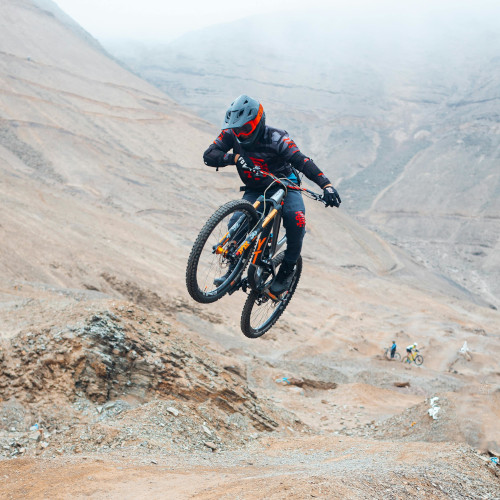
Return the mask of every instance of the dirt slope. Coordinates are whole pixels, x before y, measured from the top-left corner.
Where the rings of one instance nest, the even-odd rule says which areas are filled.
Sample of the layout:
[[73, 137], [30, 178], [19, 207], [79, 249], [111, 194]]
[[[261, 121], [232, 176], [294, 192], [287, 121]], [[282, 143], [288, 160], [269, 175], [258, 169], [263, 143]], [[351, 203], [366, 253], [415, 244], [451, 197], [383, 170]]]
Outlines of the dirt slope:
[[[88, 496], [98, 498], [135, 497], [147, 487], [154, 494], [167, 489], [172, 498], [260, 497], [263, 489], [254, 479], [266, 481], [270, 497], [351, 496], [362, 498], [390, 489], [392, 495], [410, 494], [415, 482], [436, 498], [457, 494], [459, 486], [471, 497], [493, 495], [498, 483], [495, 469], [477, 455], [496, 452], [500, 438], [490, 414], [497, 415], [499, 313], [477, 302], [466, 292], [426, 270], [344, 213], [308, 204], [308, 231], [304, 251], [305, 271], [294, 300], [276, 327], [257, 342], [242, 337], [238, 322], [245, 295], [236, 294], [208, 307], [195, 304], [186, 294], [184, 280], [186, 259], [197, 230], [220, 203], [236, 196], [239, 183], [229, 168], [217, 174], [201, 164], [200, 155], [217, 131], [118, 65], [73, 27], [28, 0], [10, 0], [0, 5], [0, 200], [0, 478], [0, 496], [10, 498]], [[450, 401], [442, 429], [460, 424], [459, 445], [446, 442], [437, 450], [427, 444], [441, 427], [427, 413], [428, 399], [437, 395]], [[383, 360], [381, 350], [396, 338], [400, 350], [417, 339], [426, 361], [421, 368]], [[411, 436], [419, 457], [397, 455], [407, 437], [407, 408], [417, 423]], [[471, 350], [465, 359], [456, 354], [466, 340]], [[494, 396], [491, 403], [480, 398], [482, 391]]]

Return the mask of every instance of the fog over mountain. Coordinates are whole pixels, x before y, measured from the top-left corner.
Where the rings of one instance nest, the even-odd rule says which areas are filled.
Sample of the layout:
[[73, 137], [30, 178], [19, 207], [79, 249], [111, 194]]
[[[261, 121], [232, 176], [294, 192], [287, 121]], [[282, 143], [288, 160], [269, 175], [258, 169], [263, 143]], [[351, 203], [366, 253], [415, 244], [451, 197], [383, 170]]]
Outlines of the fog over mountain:
[[500, 294], [500, 8], [491, 2], [447, 4], [360, 5], [327, 11], [287, 12], [280, 14], [264, 14], [190, 33], [167, 45], [108, 45], [109, 49], [130, 68], [203, 117], [220, 127], [225, 109], [234, 97], [245, 92], [263, 101], [268, 123], [288, 130], [305, 153], [311, 155], [337, 185], [343, 199], [343, 208], [357, 215], [393, 241], [409, 250], [416, 258], [498, 305]]
[[[486, 301], [424, 266], [346, 213], [307, 199], [307, 233], [302, 254], [304, 267], [294, 298], [273, 329], [257, 340], [245, 338], [240, 331], [240, 315], [247, 296], [241, 290], [213, 304], [200, 305], [189, 298], [185, 282], [186, 264], [194, 239], [209, 216], [223, 203], [239, 196], [240, 182], [232, 167], [216, 171], [203, 165], [201, 154], [219, 129], [114, 61], [98, 43], [48, 0], [3, 0], [0, 4], [0, 483], [0, 498], [143, 498], [146, 490], [151, 498], [244, 498], [249, 500], [294, 498], [408, 498], [417, 492], [429, 498], [494, 498], [499, 488], [498, 472], [489, 455], [500, 455], [499, 313]], [[322, 141], [305, 127], [309, 123], [354, 124], [344, 139], [366, 146], [365, 164], [352, 178], [373, 167], [382, 139], [390, 145], [411, 140], [390, 132], [394, 118], [372, 119], [362, 135], [357, 127], [367, 119], [356, 117], [345, 93], [327, 111], [288, 110], [286, 127], [297, 126], [304, 143], [313, 150]], [[423, 365], [395, 362], [382, 354], [394, 339], [403, 357], [407, 345], [417, 341]], [[269, 115], [288, 108], [271, 88], [291, 97], [293, 88], [268, 85]], [[303, 78], [300, 91], [311, 98], [322, 95]], [[332, 149], [332, 161], [321, 160], [334, 176], [339, 155]], [[333, 120], [329, 111], [338, 108], [351, 115]], [[359, 97], [359, 107], [366, 115], [371, 105]], [[326, 129], [323, 143], [338, 134]], [[188, 76], [179, 72], [179, 89]], [[390, 189], [373, 206], [389, 199]], [[430, 132], [419, 140], [431, 143]]]

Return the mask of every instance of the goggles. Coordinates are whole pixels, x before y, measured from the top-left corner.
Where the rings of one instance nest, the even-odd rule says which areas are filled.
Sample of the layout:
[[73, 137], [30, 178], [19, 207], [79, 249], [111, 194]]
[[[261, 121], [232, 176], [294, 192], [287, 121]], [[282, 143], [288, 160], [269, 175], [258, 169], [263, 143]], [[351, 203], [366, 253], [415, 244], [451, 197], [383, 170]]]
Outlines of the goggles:
[[254, 132], [258, 125], [260, 121], [263, 114], [263, 106], [259, 104], [259, 109], [256, 117], [240, 127], [236, 127], [232, 129], [235, 135], [239, 138], [247, 138]]

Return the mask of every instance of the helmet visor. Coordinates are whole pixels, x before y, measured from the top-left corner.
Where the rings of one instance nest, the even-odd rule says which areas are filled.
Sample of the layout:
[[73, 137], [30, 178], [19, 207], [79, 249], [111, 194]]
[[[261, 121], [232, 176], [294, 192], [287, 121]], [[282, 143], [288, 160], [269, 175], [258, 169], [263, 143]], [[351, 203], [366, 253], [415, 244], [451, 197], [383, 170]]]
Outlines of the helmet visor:
[[257, 127], [262, 117], [263, 113], [263, 106], [259, 104], [259, 109], [256, 117], [243, 125], [241, 127], [237, 127], [233, 128], [233, 132], [238, 138], [243, 139], [250, 137]]

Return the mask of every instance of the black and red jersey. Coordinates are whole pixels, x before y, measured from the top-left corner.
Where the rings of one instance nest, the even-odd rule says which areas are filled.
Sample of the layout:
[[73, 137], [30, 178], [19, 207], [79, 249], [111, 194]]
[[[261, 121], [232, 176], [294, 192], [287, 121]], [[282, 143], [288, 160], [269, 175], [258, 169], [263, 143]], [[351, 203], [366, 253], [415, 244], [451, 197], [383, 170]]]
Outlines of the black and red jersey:
[[[292, 166], [322, 188], [331, 182], [328, 179], [312, 160], [301, 153], [295, 142], [291, 139], [286, 131], [266, 126], [262, 136], [250, 149], [243, 148], [236, 138], [231, 129], [223, 130], [217, 138], [204, 153], [203, 158], [206, 165], [214, 167], [223, 167], [234, 163], [234, 155], [239, 154], [250, 160], [264, 171], [269, 171], [279, 177], [290, 178], [293, 174]], [[253, 189], [264, 189], [273, 182], [270, 178], [255, 178], [252, 173], [237, 167], [239, 176], [246, 186]], [[233, 153], [229, 153], [232, 148]]]

